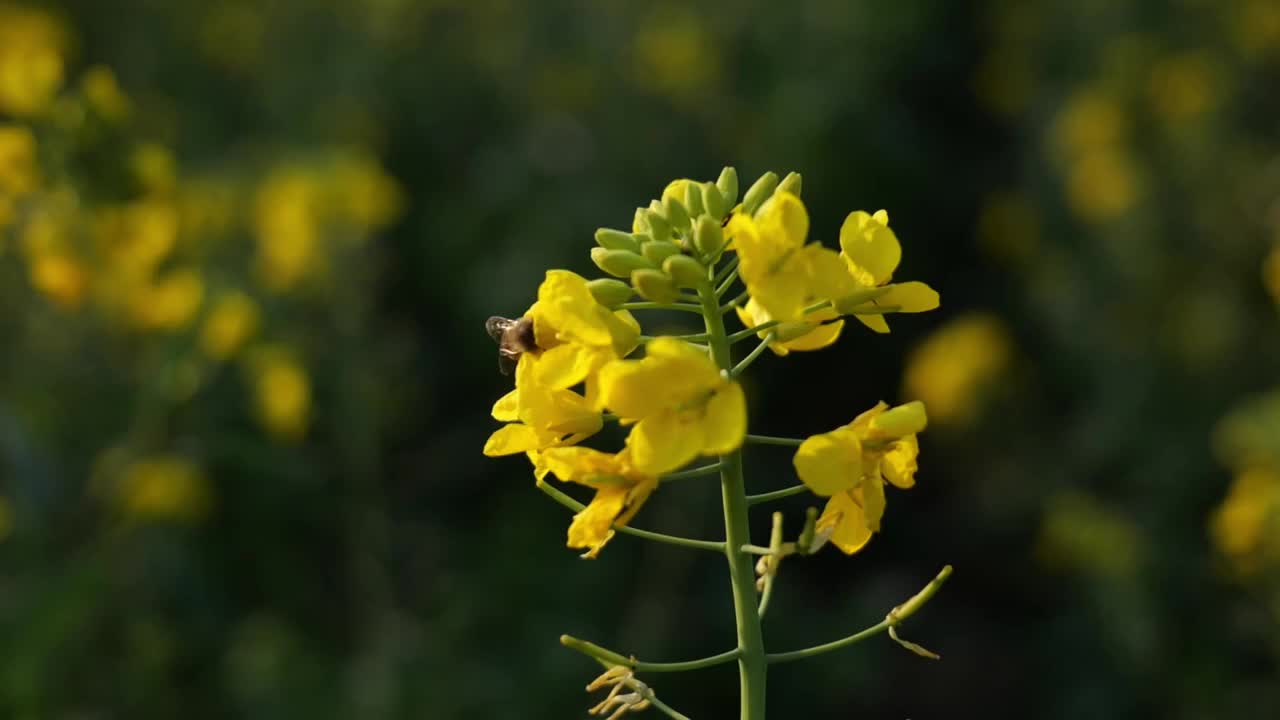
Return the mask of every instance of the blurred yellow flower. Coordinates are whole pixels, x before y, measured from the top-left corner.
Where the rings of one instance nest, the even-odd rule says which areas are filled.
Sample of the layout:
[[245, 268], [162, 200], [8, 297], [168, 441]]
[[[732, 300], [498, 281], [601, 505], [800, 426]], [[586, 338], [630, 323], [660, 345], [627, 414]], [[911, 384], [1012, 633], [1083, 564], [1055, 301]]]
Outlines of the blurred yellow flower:
[[1276, 244], [1263, 262], [1262, 272], [1264, 287], [1276, 303], [1280, 305], [1280, 244]]
[[311, 384], [307, 372], [287, 349], [279, 347], [268, 347], [258, 351], [249, 364], [251, 374], [257, 417], [266, 430], [275, 437], [286, 440], [298, 440], [305, 434], [310, 421], [311, 405]]
[[316, 267], [320, 240], [317, 213], [317, 188], [311, 178], [299, 170], [278, 170], [259, 187], [255, 199], [254, 224], [257, 240], [257, 269], [266, 288], [277, 292], [289, 290]]
[[918, 452], [917, 434], [925, 429], [927, 421], [924, 405], [917, 401], [891, 408], [882, 402], [836, 430], [806, 438], [794, 454], [793, 463], [798, 476], [814, 494], [830, 498], [817, 523], [817, 529], [829, 535], [830, 541], [847, 554], [855, 554], [878, 532], [885, 507], [884, 484], [886, 480], [897, 487], [905, 489], [914, 486]]
[[62, 84], [66, 38], [62, 25], [47, 11], [3, 2], [0, 6], [0, 112], [21, 116], [38, 114], [48, 107]]
[[365, 231], [381, 229], [399, 217], [403, 210], [404, 202], [403, 192], [394, 179], [389, 176], [375, 159], [359, 152], [342, 155], [337, 161], [329, 174], [333, 197], [332, 205], [346, 221]]
[[1202, 52], [1192, 52], [1166, 58], [1159, 61], [1152, 68], [1149, 81], [1149, 91], [1154, 109], [1159, 115], [1174, 121], [1190, 119], [1200, 115], [1210, 109], [1215, 101], [1218, 83], [1207, 55]]
[[1258, 57], [1280, 49], [1280, 6], [1273, 0], [1243, 0], [1232, 4], [1235, 15], [1233, 25], [1235, 40], [1247, 56]]
[[964, 424], [977, 416], [982, 390], [998, 383], [1008, 370], [1011, 360], [1011, 339], [1003, 322], [993, 314], [971, 313], [956, 318], [937, 330], [909, 353], [904, 374], [904, 396], [924, 401], [936, 422]]
[[677, 101], [696, 99], [718, 82], [721, 74], [719, 46], [714, 40], [705, 21], [693, 6], [665, 4], [639, 26], [634, 42], [635, 76], [638, 84]]
[[135, 289], [130, 302], [131, 321], [138, 328], [152, 330], [171, 330], [183, 328], [190, 324], [199, 310], [204, 294], [204, 283], [199, 271], [189, 268], [171, 271], [159, 278]]
[[629, 448], [614, 455], [583, 447], [551, 448], [541, 453], [540, 460], [548, 470], [562, 481], [578, 483], [595, 489], [596, 493], [591, 502], [574, 517], [568, 532], [568, 548], [588, 549], [584, 557], [594, 558], [614, 534], [614, 527], [625, 526], [638, 511], [658, 484], [658, 478], [654, 475], [639, 471], [632, 462]]
[[188, 459], [177, 455], [158, 455], [137, 460], [125, 467], [119, 479], [117, 501], [122, 511], [133, 519], [184, 522], [198, 521], [208, 512], [211, 502], [211, 492], [207, 479], [198, 467]]
[[132, 111], [132, 103], [120, 88], [114, 73], [110, 68], [100, 65], [89, 68], [81, 78], [81, 87], [89, 106], [102, 117], [115, 121], [126, 120]]
[[232, 356], [256, 333], [259, 322], [259, 313], [257, 304], [247, 295], [238, 291], [232, 291], [221, 296], [213, 304], [202, 326], [200, 340], [202, 350], [212, 358], [224, 360]]
[[167, 202], [148, 200], [121, 206], [109, 206], [98, 210], [94, 223], [95, 236], [100, 252], [113, 272], [126, 276], [128, 284], [132, 284], [149, 277], [156, 267], [169, 256], [177, 243], [180, 218], [175, 208]]
[[169, 149], [157, 143], [144, 143], [135, 148], [130, 159], [130, 168], [143, 189], [150, 193], [166, 194], [173, 190], [177, 182], [176, 160]]
[[1280, 551], [1280, 472], [1270, 468], [1254, 467], [1238, 473], [1221, 505], [1215, 510], [1210, 520], [1210, 536], [1220, 552], [1232, 560], [1235, 568], [1247, 574], [1257, 569], [1260, 551], [1266, 550], [1269, 554]]
[[76, 258], [60, 253], [41, 253], [30, 260], [30, 278], [34, 288], [64, 309], [74, 309], [80, 306], [88, 284], [88, 276], [82, 264]]
[[1119, 145], [1124, 141], [1128, 131], [1128, 120], [1119, 105], [1111, 98], [1097, 91], [1087, 89], [1079, 91], [1064, 104], [1054, 121], [1053, 130], [1053, 139], [1056, 151], [1062, 155], [1068, 157], [1101, 148]]
[[1114, 218], [1131, 208], [1136, 201], [1139, 190], [1138, 176], [1135, 167], [1127, 154], [1109, 148], [1085, 153], [1071, 165], [1067, 181], [1067, 194], [1070, 207], [1078, 216], [1091, 221], [1100, 221]]
[[0, 123], [0, 195], [21, 196], [34, 191], [39, 183], [39, 168], [37, 162], [37, 148], [35, 136], [28, 128], [18, 125]]
[[740, 384], [723, 376], [704, 350], [672, 337], [659, 337], [647, 342], [645, 358], [638, 360], [619, 360], [606, 365], [599, 373], [600, 394], [598, 406], [617, 413], [624, 423], [636, 422], [626, 441], [631, 462], [638, 472], [657, 475], [673, 471], [700, 455], [725, 455], [741, 446], [747, 423], [745, 398]]

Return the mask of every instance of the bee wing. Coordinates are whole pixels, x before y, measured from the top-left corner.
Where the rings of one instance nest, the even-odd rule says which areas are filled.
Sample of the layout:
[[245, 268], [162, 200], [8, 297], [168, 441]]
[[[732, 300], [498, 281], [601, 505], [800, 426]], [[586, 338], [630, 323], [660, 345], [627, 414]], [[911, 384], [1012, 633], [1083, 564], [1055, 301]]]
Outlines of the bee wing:
[[515, 371], [517, 364], [516, 358], [500, 353], [498, 357], [498, 367], [501, 374], [509, 376]]

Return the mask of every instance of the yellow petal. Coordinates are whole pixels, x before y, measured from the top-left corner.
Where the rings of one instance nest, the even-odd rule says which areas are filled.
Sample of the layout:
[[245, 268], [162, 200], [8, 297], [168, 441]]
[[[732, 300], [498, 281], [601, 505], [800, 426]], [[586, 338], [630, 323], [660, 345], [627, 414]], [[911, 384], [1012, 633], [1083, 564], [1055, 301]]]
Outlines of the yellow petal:
[[841, 320], [831, 323], [814, 326], [813, 330], [797, 338], [783, 343], [784, 348], [793, 351], [811, 351], [828, 347], [838, 339], [845, 321]]
[[830, 542], [847, 554], [851, 555], [861, 550], [872, 537], [872, 532], [865, 526], [861, 506], [857, 504], [853, 492], [845, 491], [832, 496], [816, 524], [818, 531], [831, 531]]
[[878, 413], [869, 420], [869, 434], [879, 438], [897, 438], [921, 432], [927, 427], [927, 416], [924, 404], [919, 401], [913, 401]]
[[904, 489], [910, 488], [915, 485], [914, 475], [917, 470], [918, 444], [916, 435], [908, 435], [892, 445], [882, 458], [881, 467], [885, 477], [895, 486]]
[[874, 301], [877, 306], [898, 306], [895, 312], [916, 313], [928, 311], [938, 308], [940, 304], [940, 297], [938, 293], [925, 283], [913, 281], [891, 285], [887, 293]]
[[735, 382], [729, 382], [716, 393], [707, 404], [702, 422], [704, 441], [700, 452], [705, 455], [722, 455], [732, 452], [741, 446], [747, 427], [746, 405], [744, 393], [740, 385]]
[[666, 412], [643, 419], [634, 426], [626, 441], [634, 467], [639, 472], [652, 475], [659, 475], [673, 471], [685, 465], [697, 456], [702, 448], [703, 437], [697, 426], [680, 421], [676, 412]]
[[891, 331], [883, 315], [876, 314], [874, 315], [855, 315], [854, 317], [866, 326], [876, 332], [882, 334], [887, 334]]
[[844, 259], [836, 252], [817, 243], [812, 243], [804, 248], [810, 281], [809, 285], [811, 296], [820, 299], [836, 299], [849, 296], [863, 287], [856, 281]]
[[584, 447], [558, 447], [544, 450], [539, 457], [539, 464], [562, 481], [578, 483], [595, 487], [621, 484], [608, 479], [621, 475], [623, 468], [615, 455]]
[[567, 389], [581, 382], [595, 369], [594, 365], [602, 364], [598, 353], [589, 347], [576, 344], [563, 344], [541, 353], [534, 364], [534, 378], [538, 384], [557, 389]]
[[806, 438], [793, 457], [793, 464], [798, 476], [811, 491], [821, 496], [832, 496], [852, 487], [862, 475], [860, 442], [854, 433], [843, 429]]
[[777, 233], [779, 244], [789, 248], [800, 248], [804, 243], [809, 227], [809, 220], [806, 208], [798, 197], [790, 193], [785, 192], [775, 194], [761, 211], [758, 220], [763, 233]]
[[863, 502], [863, 514], [865, 527], [869, 530], [875, 532], [880, 530], [882, 517], [886, 506], [886, 501], [883, 482], [878, 476], [873, 477], [867, 477], [861, 485], [861, 491]]
[[568, 531], [567, 547], [590, 550], [586, 557], [594, 557], [613, 535], [612, 525], [615, 519], [624, 509], [628, 493], [626, 487], [603, 487], [598, 489], [595, 496], [585, 508], [575, 515]]
[[500, 428], [489, 437], [484, 447], [484, 455], [491, 457], [510, 455], [537, 449], [543, 446], [548, 442], [554, 442], [555, 434], [540, 432], [529, 426], [517, 423], [511, 423]]
[[641, 418], [657, 414], [666, 408], [679, 402], [679, 395], [673, 393], [663, 383], [666, 374], [662, 368], [639, 361], [615, 361], [604, 366], [597, 375], [598, 395], [595, 406], [608, 409], [625, 418]]
[[862, 211], [857, 211], [848, 215], [840, 230], [840, 242], [842, 253], [864, 285], [877, 286], [889, 281], [901, 258], [901, 247], [895, 234], [887, 227], [887, 213], [879, 212], [874, 216]]
[[500, 421], [507, 422], [515, 422], [518, 418], [519, 391], [514, 389], [503, 396], [495, 403], [491, 412], [493, 418]]

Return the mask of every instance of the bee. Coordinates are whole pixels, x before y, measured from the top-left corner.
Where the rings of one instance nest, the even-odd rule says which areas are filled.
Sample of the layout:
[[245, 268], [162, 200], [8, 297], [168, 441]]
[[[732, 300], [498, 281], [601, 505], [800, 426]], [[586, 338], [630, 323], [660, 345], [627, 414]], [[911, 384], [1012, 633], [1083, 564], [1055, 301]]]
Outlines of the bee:
[[499, 371], [505, 375], [511, 375], [515, 368], [520, 355], [526, 352], [534, 352], [539, 350], [535, 340], [533, 320], [526, 316], [515, 320], [499, 316], [492, 316], [485, 322], [485, 330], [499, 345], [498, 356]]

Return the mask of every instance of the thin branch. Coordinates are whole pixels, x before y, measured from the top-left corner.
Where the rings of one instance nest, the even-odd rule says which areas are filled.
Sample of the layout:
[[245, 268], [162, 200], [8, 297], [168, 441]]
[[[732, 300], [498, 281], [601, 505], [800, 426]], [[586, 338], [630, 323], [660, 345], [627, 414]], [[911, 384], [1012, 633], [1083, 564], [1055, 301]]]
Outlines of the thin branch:
[[775, 339], [775, 334], [771, 332], [740, 362], [730, 371], [730, 377], [736, 377], [742, 374], [768, 347]]
[[768, 563], [763, 578], [763, 588], [757, 611], [758, 616], [763, 619], [769, 606], [777, 574], [784, 556], [783, 551], [783, 515], [779, 512], [774, 512], [772, 518], [772, 525], [769, 554], [762, 562]]
[[[734, 298], [720, 307], [719, 311], [722, 315], [726, 314], [738, 306], [749, 297], [750, 293], [749, 290], [744, 290]], [[728, 336], [731, 340], [732, 335]]]
[[952, 566], [946, 565], [935, 578], [918, 593], [909, 600], [891, 611], [881, 623], [849, 636], [835, 641], [795, 651], [767, 654], [766, 659], [771, 664], [785, 662], [807, 658], [844, 648], [895, 627], [911, 616], [933, 597], [952, 573]]
[[748, 506], [758, 504], [788, 497], [806, 492], [808, 489], [806, 485], [802, 484], [793, 486], [780, 490], [747, 496], [747, 502]]
[[753, 434], [748, 434], [744, 436], [744, 442], [766, 445], [774, 445], [798, 447], [803, 443], [803, 439], [788, 438]]
[[674, 662], [652, 662], [640, 661], [633, 657], [628, 657], [581, 639], [565, 634], [560, 637], [561, 644], [586, 655], [608, 666], [624, 666], [639, 672], [659, 673], [664, 672], [682, 672], [706, 668], [736, 660], [740, 652], [736, 648], [716, 655], [688, 661]]
[[717, 296], [722, 295], [725, 289], [724, 284], [731, 275], [736, 278], [739, 260], [738, 256], [734, 255], [723, 268], [719, 270], [711, 281], [711, 284], [717, 288], [716, 291]]
[[[725, 552], [725, 542], [699, 540], [642, 530], [628, 526], [614, 526], [613, 529], [621, 533], [654, 541], [679, 546], [718, 552]], [[581, 512], [586, 506], [542, 480], [538, 480], [537, 487], [558, 503], [575, 512]]]
[[702, 314], [702, 306], [685, 303], [661, 303], [645, 301], [638, 301], [620, 304], [616, 309], [633, 310], [675, 310]]
[[671, 473], [661, 476], [661, 481], [679, 480], [704, 476], [718, 473], [723, 466], [719, 461], [711, 464], [678, 472]]

